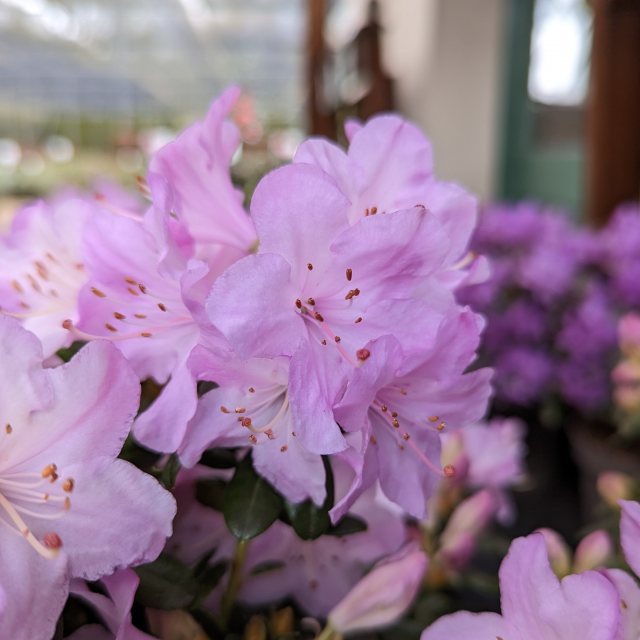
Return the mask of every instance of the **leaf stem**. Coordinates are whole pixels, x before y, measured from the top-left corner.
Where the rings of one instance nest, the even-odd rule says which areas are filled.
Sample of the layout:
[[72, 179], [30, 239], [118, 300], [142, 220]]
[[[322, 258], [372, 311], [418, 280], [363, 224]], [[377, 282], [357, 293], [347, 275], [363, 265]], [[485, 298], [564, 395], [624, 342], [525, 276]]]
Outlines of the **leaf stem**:
[[223, 627], [226, 628], [234, 604], [242, 581], [242, 570], [244, 565], [249, 544], [249, 540], [243, 539], [238, 539], [236, 545], [232, 561], [229, 580], [225, 591], [222, 598], [221, 611], [221, 622]]

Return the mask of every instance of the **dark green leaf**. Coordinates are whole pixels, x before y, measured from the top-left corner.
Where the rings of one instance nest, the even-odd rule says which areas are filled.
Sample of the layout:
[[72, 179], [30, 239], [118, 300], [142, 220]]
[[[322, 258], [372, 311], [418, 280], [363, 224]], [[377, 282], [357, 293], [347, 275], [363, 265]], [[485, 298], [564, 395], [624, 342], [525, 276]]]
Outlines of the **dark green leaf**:
[[227, 486], [225, 491], [223, 512], [227, 526], [236, 538], [243, 540], [248, 540], [258, 535], [267, 529], [277, 518], [282, 508], [282, 499], [265, 480], [254, 472], [250, 457], [248, 455], [238, 466], [232, 479]]
[[218, 511], [223, 511], [225, 490], [227, 483], [222, 480], [216, 479], [205, 479], [197, 482], [196, 487], [196, 499], [203, 505], [214, 509]]
[[346, 515], [335, 525], [327, 531], [327, 535], [338, 536], [345, 536], [363, 532], [367, 530], [367, 524], [365, 520], [352, 515]]
[[176, 454], [172, 454], [162, 468], [154, 468], [153, 474], [164, 487], [171, 490], [175, 485], [176, 479], [181, 466], [178, 456]]
[[257, 575], [269, 572], [278, 570], [286, 566], [283, 561], [274, 561], [266, 561], [259, 564], [252, 568], [251, 575]]
[[86, 342], [80, 341], [75, 341], [68, 347], [60, 349], [57, 352], [58, 357], [60, 357], [65, 363], [69, 362], [72, 358], [81, 348], [85, 346]]
[[318, 538], [330, 528], [331, 524], [328, 512], [324, 507], [317, 507], [311, 500], [307, 500], [299, 503], [285, 503], [285, 509], [290, 523], [299, 537], [306, 540]]
[[195, 601], [199, 593], [199, 587], [198, 582], [192, 571], [185, 565], [176, 559], [163, 553], [155, 562], [135, 568], [135, 570], [140, 578], [140, 583], [136, 595], [136, 601], [144, 606], [166, 610], [189, 608]]
[[227, 563], [223, 561], [207, 567], [198, 577], [198, 596], [193, 606], [199, 607], [218, 584], [225, 573], [227, 568]]
[[323, 505], [319, 507], [310, 500], [298, 503], [285, 502], [285, 509], [289, 522], [296, 532], [299, 537], [306, 540], [311, 539], [316, 539], [328, 531], [331, 526], [330, 516], [328, 512], [332, 508], [334, 500], [334, 486], [333, 475], [331, 467], [327, 457], [323, 457], [323, 461], [326, 475], [326, 497]]
[[218, 387], [216, 383], [208, 381], [202, 380], [197, 382], [197, 393], [198, 397], [201, 397], [210, 391]]
[[220, 469], [234, 468], [238, 462], [234, 450], [216, 448], [207, 450], [204, 452], [201, 458], [200, 463], [209, 467]]

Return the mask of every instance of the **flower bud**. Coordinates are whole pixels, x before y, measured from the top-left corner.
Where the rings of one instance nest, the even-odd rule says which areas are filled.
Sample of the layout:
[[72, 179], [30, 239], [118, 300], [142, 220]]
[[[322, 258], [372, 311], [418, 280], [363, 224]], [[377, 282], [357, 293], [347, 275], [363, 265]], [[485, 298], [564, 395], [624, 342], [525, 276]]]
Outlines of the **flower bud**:
[[444, 558], [456, 569], [463, 568], [475, 549], [475, 540], [489, 524], [496, 514], [498, 507], [498, 501], [492, 492], [488, 490], [483, 490], [474, 494], [458, 505], [441, 536], [441, 552]]
[[598, 568], [606, 564], [613, 552], [613, 543], [608, 533], [603, 530], [596, 530], [588, 535], [579, 543], [574, 556], [574, 562], [573, 573], [579, 573]]
[[631, 477], [623, 473], [611, 471], [599, 473], [597, 481], [597, 490], [608, 506], [617, 509], [619, 501], [628, 499], [632, 497], [634, 484]]
[[550, 563], [553, 570], [556, 575], [561, 578], [569, 574], [571, 570], [571, 553], [568, 546], [560, 534], [553, 530], [546, 528], [536, 530], [544, 536]]
[[358, 631], [380, 628], [396, 621], [410, 606], [418, 590], [428, 562], [426, 555], [414, 546], [406, 546], [399, 552], [377, 564], [365, 577], [361, 579], [329, 614], [328, 623], [337, 633], [344, 635]]

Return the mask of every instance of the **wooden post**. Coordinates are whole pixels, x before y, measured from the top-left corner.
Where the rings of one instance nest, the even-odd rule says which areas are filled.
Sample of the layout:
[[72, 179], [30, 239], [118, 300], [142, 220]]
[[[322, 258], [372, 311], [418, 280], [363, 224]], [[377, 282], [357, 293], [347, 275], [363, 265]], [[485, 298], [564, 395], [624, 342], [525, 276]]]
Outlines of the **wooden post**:
[[606, 223], [614, 208], [622, 201], [640, 198], [640, 0], [593, 0], [594, 22], [590, 93], [588, 107], [588, 173], [588, 219], [597, 226]]

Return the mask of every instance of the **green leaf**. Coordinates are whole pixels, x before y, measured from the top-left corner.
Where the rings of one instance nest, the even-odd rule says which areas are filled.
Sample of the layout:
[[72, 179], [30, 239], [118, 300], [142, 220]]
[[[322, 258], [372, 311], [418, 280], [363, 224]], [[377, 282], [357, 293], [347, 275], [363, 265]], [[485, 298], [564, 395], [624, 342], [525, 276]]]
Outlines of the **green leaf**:
[[264, 531], [278, 518], [283, 504], [282, 499], [266, 481], [254, 471], [249, 455], [238, 466], [232, 479], [227, 486], [225, 493], [223, 511], [226, 524], [233, 535], [240, 540], [250, 540]]
[[166, 489], [173, 489], [178, 473], [182, 467], [178, 457], [174, 452], [168, 459], [164, 466], [160, 468], [154, 467], [153, 474]]
[[66, 363], [70, 361], [75, 354], [79, 352], [81, 348], [85, 346], [86, 342], [82, 341], [75, 341], [68, 347], [62, 348], [57, 351], [57, 355]]
[[329, 535], [341, 537], [363, 532], [367, 530], [367, 525], [366, 521], [358, 517], [351, 515], [346, 515], [335, 525], [328, 530], [325, 534]]
[[224, 496], [227, 483], [219, 479], [204, 479], [198, 481], [196, 485], [196, 499], [203, 505], [214, 509], [218, 511], [223, 511], [224, 505]]
[[306, 540], [312, 539], [316, 539], [328, 531], [331, 527], [331, 522], [328, 511], [332, 508], [334, 500], [334, 486], [333, 475], [331, 467], [327, 457], [323, 457], [323, 462], [325, 467], [326, 481], [326, 497], [324, 503], [319, 507], [310, 500], [298, 503], [285, 502], [285, 509], [289, 522], [296, 532], [299, 537]]
[[193, 605], [193, 606], [198, 607], [202, 605], [213, 589], [217, 586], [227, 569], [228, 564], [224, 561], [206, 567], [198, 576], [198, 595]]
[[196, 600], [199, 594], [199, 587], [198, 582], [191, 569], [176, 559], [166, 554], [162, 554], [155, 562], [135, 568], [136, 572], [140, 578], [140, 583], [136, 595], [136, 601], [143, 606], [166, 610], [189, 608]]
[[201, 458], [200, 463], [209, 467], [219, 469], [223, 469], [234, 468], [237, 463], [237, 458], [233, 450], [218, 448], [205, 450]]
[[285, 502], [285, 509], [290, 523], [299, 537], [305, 540], [315, 539], [321, 536], [331, 527], [331, 523], [328, 512], [324, 506], [318, 507], [311, 500], [298, 503]]

